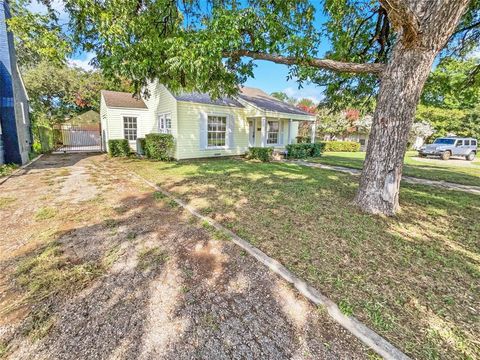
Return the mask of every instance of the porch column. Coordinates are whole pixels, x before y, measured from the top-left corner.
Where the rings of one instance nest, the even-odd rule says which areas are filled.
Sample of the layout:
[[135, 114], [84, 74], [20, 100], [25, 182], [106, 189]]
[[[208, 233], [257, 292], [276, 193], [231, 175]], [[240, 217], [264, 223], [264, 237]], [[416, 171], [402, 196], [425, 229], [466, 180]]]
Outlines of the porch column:
[[266, 147], [266, 146], [267, 140], [266, 142], [267, 134], [267, 119], [264, 115], [261, 119], [261, 147]]
[[288, 121], [288, 137], [287, 144], [291, 144], [292, 142], [292, 137], [291, 139], [292, 133], [292, 127], [293, 121], [294, 120], [290, 119]]
[[315, 142], [316, 132], [316, 122], [315, 120], [312, 124], [311, 130], [312, 129], [311, 139], [311, 143], [314, 143]]

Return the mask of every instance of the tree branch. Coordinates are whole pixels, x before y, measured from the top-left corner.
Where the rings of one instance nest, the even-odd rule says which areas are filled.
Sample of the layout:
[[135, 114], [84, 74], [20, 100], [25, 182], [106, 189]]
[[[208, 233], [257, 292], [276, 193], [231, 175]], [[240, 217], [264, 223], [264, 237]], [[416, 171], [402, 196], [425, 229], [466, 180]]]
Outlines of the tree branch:
[[410, 10], [403, 0], [380, 0], [381, 4], [387, 12], [389, 18], [394, 28], [398, 31], [403, 29], [402, 38], [405, 44], [409, 45], [418, 44], [420, 32], [420, 23], [414, 12]]
[[339, 72], [362, 74], [381, 74], [385, 68], [385, 64], [373, 63], [352, 63], [326, 59], [308, 58], [303, 59], [294, 57], [290, 57], [274, 54], [269, 54], [245, 50], [239, 50], [235, 51], [222, 53], [224, 57], [239, 57], [243, 56], [258, 60], [265, 60], [280, 64], [306, 66]]

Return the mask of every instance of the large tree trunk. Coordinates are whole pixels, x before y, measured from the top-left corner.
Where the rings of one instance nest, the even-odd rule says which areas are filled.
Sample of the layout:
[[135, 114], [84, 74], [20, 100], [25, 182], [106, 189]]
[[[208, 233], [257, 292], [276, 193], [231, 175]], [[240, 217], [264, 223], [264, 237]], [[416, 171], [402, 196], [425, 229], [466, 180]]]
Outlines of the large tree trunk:
[[392, 22], [399, 31], [399, 38], [389, 62], [382, 75], [380, 89], [368, 144], [366, 158], [360, 181], [360, 185], [354, 202], [364, 211], [376, 214], [394, 215], [399, 206], [399, 190], [404, 158], [408, 136], [414, 117], [418, 101], [434, 60], [437, 55], [453, 32], [469, 0], [446, 0], [438, 2], [427, 0], [420, 1], [380, 0], [387, 10]]
[[418, 101], [436, 55], [433, 50], [422, 50], [414, 48], [405, 48], [399, 43], [396, 47], [382, 79], [371, 131], [369, 138], [365, 163], [360, 182], [360, 187], [355, 200], [362, 210], [372, 213], [380, 213], [393, 216], [398, 207], [398, 196], [404, 158], [408, 136], [413, 120]]

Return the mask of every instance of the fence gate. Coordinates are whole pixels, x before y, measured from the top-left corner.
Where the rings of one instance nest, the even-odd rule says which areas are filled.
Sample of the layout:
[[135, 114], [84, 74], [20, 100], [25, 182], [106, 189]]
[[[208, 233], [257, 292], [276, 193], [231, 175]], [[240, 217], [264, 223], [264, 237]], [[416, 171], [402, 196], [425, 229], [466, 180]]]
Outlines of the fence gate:
[[54, 152], [99, 152], [104, 151], [102, 142], [102, 138], [99, 124], [77, 125], [62, 124], [55, 126], [53, 130], [54, 140]]

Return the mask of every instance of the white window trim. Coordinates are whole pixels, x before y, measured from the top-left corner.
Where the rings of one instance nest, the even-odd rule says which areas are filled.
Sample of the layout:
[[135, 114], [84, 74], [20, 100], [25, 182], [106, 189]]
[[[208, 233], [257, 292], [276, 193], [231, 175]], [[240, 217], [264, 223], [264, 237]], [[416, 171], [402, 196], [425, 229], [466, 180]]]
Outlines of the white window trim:
[[[228, 149], [228, 140], [229, 142], [228, 135], [228, 130], [229, 116], [231, 115], [224, 113], [207, 113], [206, 116], [206, 129], [205, 133], [206, 139], [205, 145], [206, 144], [205, 150], [224, 150]], [[211, 117], [224, 117], [226, 118], [225, 137], [225, 145], [223, 146], [209, 146], [208, 143], [208, 118]]]
[[21, 110], [23, 124], [26, 124], [26, 120], [25, 113], [24, 103], [22, 102], [20, 102]]
[[[281, 124], [280, 120], [268, 120], [267, 118], [266, 127], [267, 127], [266, 132], [266, 136], [265, 143], [266, 147], [271, 147], [280, 146], [280, 136], [282, 135], [281, 130]], [[270, 122], [276, 122], [278, 123], [277, 142], [275, 143], [268, 143], [268, 138], [269, 128], [268, 130], [269, 125], [267, 124]]]
[[[172, 134], [172, 113], [170, 112], [166, 112], [164, 113], [160, 113], [158, 116], [158, 129], [159, 133], [170, 134]], [[170, 128], [165, 127], [167, 126], [162, 127], [161, 125], [162, 121], [161, 122], [162, 118], [164, 120], [164, 124], [166, 125], [166, 121], [165, 120], [167, 116], [167, 114], [170, 118]]]
[[[139, 127], [139, 116], [134, 114], [123, 114], [121, 115], [122, 121], [122, 130], [123, 138], [128, 140], [130, 144], [131, 143], [136, 143], [136, 142], [139, 137], [139, 131], [138, 133]], [[128, 118], [126, 117], [136, 118], [136, 139], [134, 140], [130, 140], [125, 137], [125, 118]]]

